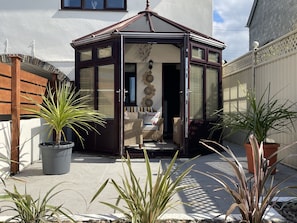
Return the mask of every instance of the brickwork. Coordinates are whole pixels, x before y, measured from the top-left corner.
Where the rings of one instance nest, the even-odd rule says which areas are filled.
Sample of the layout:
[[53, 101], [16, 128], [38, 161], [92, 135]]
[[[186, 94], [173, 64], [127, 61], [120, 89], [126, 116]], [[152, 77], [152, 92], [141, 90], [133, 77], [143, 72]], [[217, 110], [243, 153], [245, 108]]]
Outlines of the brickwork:
[[252, 44], [255, 40], [260, 43], [260, 47], [276, 39], [297, 28], [297, 4], [296, 0], [259, 0], [257, 5], [251, 22], [249, 27], [250, 49], [252, 49]]

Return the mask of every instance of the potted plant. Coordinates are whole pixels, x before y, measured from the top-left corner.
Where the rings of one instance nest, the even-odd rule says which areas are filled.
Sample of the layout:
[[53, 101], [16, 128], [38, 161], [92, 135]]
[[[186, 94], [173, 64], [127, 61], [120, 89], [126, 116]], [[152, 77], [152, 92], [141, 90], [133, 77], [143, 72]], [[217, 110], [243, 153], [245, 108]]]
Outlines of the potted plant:
[[[270, 83], [257, 101], [256, 96], [254, 91], [250, 90], [246, 92], [247, 106], [247, 110], [243, 111], [237, 110], [236, 112], [228, 113], [224, 113], [221, 111], [216, 112], [220, 120], [219, 122], [214, 124], [212, 131], [222, 130], [222, 133], [225, 137], [242, 130], [246, 132], [246, 139], [252, 133], [258, 141], [264, 143], [264, 156], [269, 159], [271, 165], [277, 160], [277, 156], [270, 156], [277, 150], [280, 145], [277, 143], [269, 142], [268, 138], [269, 134], [274, 134], [283, 132], [294, 129], [294, 121], [297, 117], [297, 111], [295, 107], [295, 103], [292, 103], [288, 100], [281, 102], [276, 98], [276, 95], [271, 96], [270, 93]], [[247, 154], [248, 166], [249, 172], [253, 173], [253, 165], [251, 147], [250, 143], [247, 141], [244, 145]]]
[[[201, 140], [201, 144], [212, 151], [218, 154], [223, 160], [229, 164], [233, 171], [234, 177], [229, 175], [231, 173], [226, 174], [218, 173], [212, 173], [194, 169], [194, 171], [207, 176], [217, 181], [228, 194], [233, 198], [233, 202], [230, 206], [226, 213], [226, 218], [231, 215], [236, 208], [239, 209], [241, 217], [240, 222], [252, 223], [271, 222], [271, 219], [264, 219], [270, 205], [273, 205], [274, 199], [278, 196], [280, 192], [289, 189], [296, 189], [296, 185], [288, 186], [285, 187], [281, 184], [295, 176], [293, 176], [283, 179], [279, 182], [274, 182], [272, 175], [277, 164], [287, 157], [284, 157], [269, 167], [268, 164], [268, 160], [264, 158], [263, 141], [259, 144], [254, 135], [250, 135], [249, 140], [252, 149], [254, 173], [252, 177], [248, 176], [247, 175], [242, 165], [236, 156], [232, 151], [231, 148], [223, 146], [215, 142], [208, 140]], [[276, 154], [297, 145], [297, 140], [291, 144], [282, 148], [274, 153]], [[297, 154], [291, 154], [290, 156], [296, 156]], [[269, 218], [269, 214], [265, 217]]]
[[92, 130], [99, 134], [99, 131], [90, 123], [95, 123], [103, 126], [105, 125], [104, 116], [89, 106], [90, 99], [88, 95], [82, 96], [80, 95], [80, 91], [76, 91], [72, 84], [65, 82], [56, 82], [53, 88], [48, 84], [46, 91], [46, 95], [42, 95], [43, 103], [41, 104], [32, 99], [28, 98], [32, 103], [36, 105], [37, 109], [28, 109], [33, 115], [30, 116], [42, 118], [45, 122], [45, 124], [49, 129], [48, 137], [54, 135], [54, 141], [46, 142], [42, 142], [40, 145], [42, 157], [43, 170], [44, 174], [63, 174], [69, 172], [70, 168], [72, 149], [75, 143], [67, 140], [65, 132], [66, 128], [71, 129], [73, 133], [77, 136], [83, 145], [83, 139], [79, 132], [82, 131], [88, 131]]

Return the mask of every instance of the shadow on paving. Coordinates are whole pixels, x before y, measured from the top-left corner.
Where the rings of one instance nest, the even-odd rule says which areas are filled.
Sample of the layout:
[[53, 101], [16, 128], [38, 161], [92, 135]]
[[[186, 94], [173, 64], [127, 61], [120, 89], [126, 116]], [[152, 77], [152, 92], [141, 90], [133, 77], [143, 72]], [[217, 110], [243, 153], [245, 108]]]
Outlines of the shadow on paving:
[[[188, 205], [184, 205], [185, 212], [189, 214], [210, 215], [214, 217], [226, 213], [233, 201], [230, 195], [222, 189], [221, 185], [216, 181], [202, 174], [200, 174], [192, 170], [191, 173], [184, 179], [183, 183], [194, 186], [179, 193], [181, 200]], [[216, 154], [208, 154], [210, 155], [199, 156], [194, 160], [187, 163], [183, 169], [185, 169], [191, 165], [194, 164], [193, 170], [199, 170], [205, 172], [222, 174], [229, 177], [234, 178], [233, 169], [221, 158]], [[281, 164], [277, 165], [277, 172], [274, 176], [274, 183], [282, 182], [286, 178], [291, 177], [288, 181], [281, 184], [280, 187], [283, 188], [283, 187], [297, 185], [297, 170], [294, 169]], [[231, 148], [246, 171], [248, 178], [252, 176], [248, 171], [244, 147], [230, 143], [224, 143]], [[296, 196], [296, 190], [284, 190], [277, 196], [284, 197], [289, 197]], [[166, 162], [162, 162], [163, 168], [165, 168], [170, 163]], [[182, 164], [183, 160], [179, 160], [176, 165]], [[175, 174], [178, 175], [182, 172], [182, 169]], [[239, 214], [238, 210], [234, 211], [234, 214]]]

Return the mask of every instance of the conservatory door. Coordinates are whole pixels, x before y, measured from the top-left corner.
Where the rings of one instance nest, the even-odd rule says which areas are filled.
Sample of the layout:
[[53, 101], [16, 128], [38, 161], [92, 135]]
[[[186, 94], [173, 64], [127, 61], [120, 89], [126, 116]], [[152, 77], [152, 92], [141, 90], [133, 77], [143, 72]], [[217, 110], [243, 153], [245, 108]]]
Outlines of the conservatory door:
[[98, 85], [97, 94], [97, 102], [98, 110], [105, 115], [106, 125], [105, 129], [101, 129], [101, 134], [96, 136], [96, 145], [99, 151], [114, 154], [120, 153], [117, 151], [118, 145], [118, 125], [119, 121], [117, 121], [119, 112], [116, 112], [117, 106], [115, 106], [117, 102], [118, 94], [115, 87], [115, 64], [108, 64], [106, 65], [99, 65], [97, 68], [97, 87]]
[[216, 110], [220, 108], [219, 97], [219, 80], [219, 69], [214, 67], [196, 64], [191, 64], [190, 68], [189, 83], [189, 123], [188, 121], [189, 128], [188, 132], [189, 142], [189, 154], [195, 155], [208, 153], [210, 152], [199, 144], [200, 139], [204, 139], [209, 138], [210, 131], [211, 125], [216, 119], [213, 114]]

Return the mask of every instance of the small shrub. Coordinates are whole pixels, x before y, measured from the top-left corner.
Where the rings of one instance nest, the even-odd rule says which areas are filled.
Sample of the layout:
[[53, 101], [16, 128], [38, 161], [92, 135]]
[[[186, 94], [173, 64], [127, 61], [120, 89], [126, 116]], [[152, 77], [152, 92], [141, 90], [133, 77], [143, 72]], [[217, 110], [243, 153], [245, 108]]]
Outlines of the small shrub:
[[[123, 165], [124, 175], [122, 178], [122, 185], [119, 184], [112, 179], [107, 179], [98, 190], [90, 202], [92, 202], [97, 198], [109, 182], [114, 186], [118, 194], [118, 198], [115, 204], [104, 202], [100, 202], [123, 214], [127, 219], [127, 221], [134, 223], [155, 223], [159, 217], [170, 209], [175, 207], [179, 202], [173, 200], [173, 196], [180, 191], [181, 191], [191, 186], [189, 185], [181, 185], [182, 181], [192, 169], [193, 165], [185, 169], [176, 179], [172, 180], [171, 177], [176, 171], [180, 170], [182, 165], [175, 168], [174, 165], [178, 155], [177, 151], [166, 170], [163, 172], [160, 166], [155, 180], [153, 179], [153, 175], [151, 171], [150, 162], [146, 150], [143, 150], [145, 159], [146, 169], [146, 180], [144, 186], [140, 185], [139, 179], [138, 179], [133, 170], [129, 154], [127, 152], [127, 158], [123, 158]], [[124, 208], [118, 207], [120, 200], [124, 201], [127, 206]]]
[[[212, 151], [216, 153], [228, 163], [232, 168], [235, 174], [235, 178], [219, 173], [208, 173], [198, 170], [193, 170], [216, 180], [222, 187], [232, 197], [234, 201], [226, 212], [226, 219], [237, 207], [241, 212], [242, 222], [253, 223], [258, 223], [262, 222], [265, 213], [275, 197], [284, 189], [293, 188], [297, 188], [297, 186], [285, 187], [281, 187], [281, 184], [291, 178], [289, 178], [277, 183], [273, 183], [273, 172], [276, 166], [282, 159], [270, 166], [268, 164], [268, 159], [264, 159], [263, 148], [263, 142], [259, 145], [255, 137], [252, 134], [249, 138], [252, 147], [254, 167], [254, 175], [250, 178], [247, 176], [243, 167], [234, 154], [231, 149], [209, 140], [202, 140], [201, 143]], [[289, 148], [293, 145], [297, 144], [295, 141], [294, 143], [279, 150], [275, 153], [270, 156], [272, 157], [284, 150]], [[212, 145], [214, 144], [220, 147], [225, 153], [217, 151]], [[268, 184], [269, 179], [271, 179], [271, 184]]]
[[62, 190], [58, 191], [54, 191], [59, 184], [57, 184], [48, 191], [43, 198], [34, 199], [31, 195], [27, 193], [26, 188], [25, 189], [25, 194], [20, 193], [14, 185], [14, 191], [9, 191], [5, 189], [6, 194], [1, 197], [11, 202], [15, 205], [11, 206], [3, 206], [1, 212], [9, 211], [13, 211], [18, 213], [16, 215], [6, 220], [6, 222], [34, 223], [49, 222], [51, 221], [60, 222], [60, 217], [62, 215], [71, 221], [75, 222], [73, 218], [67, 213], [71, 211], [64, 209], [62, 205], [56, 206], [48, 204], [56, 196], [62, 192]]

